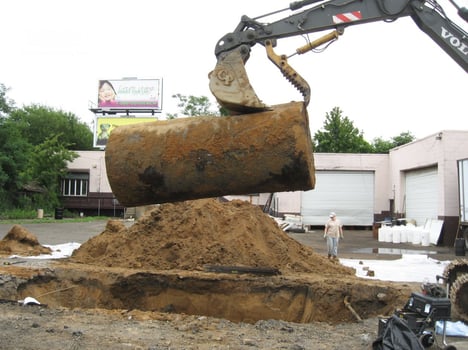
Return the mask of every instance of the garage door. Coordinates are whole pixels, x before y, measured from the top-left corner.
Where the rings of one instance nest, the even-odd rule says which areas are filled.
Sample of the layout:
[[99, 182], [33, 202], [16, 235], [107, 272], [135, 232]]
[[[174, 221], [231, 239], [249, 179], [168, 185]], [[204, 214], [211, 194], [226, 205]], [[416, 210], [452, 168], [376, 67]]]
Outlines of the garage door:
[[302, 196], [301, 205], [301, 213], [303, 217], [304, 224], [309, 225], [324, 225], [327, 219], [330, 211], [336, 212], [343, 225], [372, 226], [374, 219], [373, 211], [374, 205], [374, 172], [342, 171], [316, 171], [316, 185], [314, 190], [304, 192]]
[[419, 226], [425, 225], [426, 219], [437, 219], [438, 205], [438, 192], [437, 167], [428, 168], [407, 172], [405, 177], [406, 201], [406, 218], [416, 220], [416, 224]]

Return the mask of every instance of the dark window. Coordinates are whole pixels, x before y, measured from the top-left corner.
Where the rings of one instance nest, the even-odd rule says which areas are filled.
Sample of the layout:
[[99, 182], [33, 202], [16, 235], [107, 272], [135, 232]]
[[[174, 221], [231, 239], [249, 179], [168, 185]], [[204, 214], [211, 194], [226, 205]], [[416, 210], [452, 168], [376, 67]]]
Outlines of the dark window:
[[89, 173], [68, 173], [61, 181], [62, 196], [87, 196], [89, 188], [88, 183], [89, 185]]

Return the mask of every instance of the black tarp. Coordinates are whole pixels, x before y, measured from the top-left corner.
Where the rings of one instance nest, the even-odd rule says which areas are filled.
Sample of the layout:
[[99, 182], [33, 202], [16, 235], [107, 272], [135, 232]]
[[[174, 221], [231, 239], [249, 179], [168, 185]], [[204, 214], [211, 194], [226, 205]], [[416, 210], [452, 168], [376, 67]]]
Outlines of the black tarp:
[[377, 339], [373, 342], [372, 346], [373, 350], [424, 350], [423, 346], [417, 337], [414, 332], [412, 332], [405, 320], [395, 315], [394, 315], [388, 319], [383, 330]]

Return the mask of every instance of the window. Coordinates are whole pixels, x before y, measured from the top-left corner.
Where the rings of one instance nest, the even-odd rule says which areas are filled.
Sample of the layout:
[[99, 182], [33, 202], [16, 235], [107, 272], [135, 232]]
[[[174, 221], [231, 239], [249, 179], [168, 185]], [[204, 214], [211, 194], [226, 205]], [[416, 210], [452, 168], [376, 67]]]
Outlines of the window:
[[68, 173], [61, 181], [61, 188], [63, 196], [87, 196], [88, 192], [89, 177], [89, 173]]

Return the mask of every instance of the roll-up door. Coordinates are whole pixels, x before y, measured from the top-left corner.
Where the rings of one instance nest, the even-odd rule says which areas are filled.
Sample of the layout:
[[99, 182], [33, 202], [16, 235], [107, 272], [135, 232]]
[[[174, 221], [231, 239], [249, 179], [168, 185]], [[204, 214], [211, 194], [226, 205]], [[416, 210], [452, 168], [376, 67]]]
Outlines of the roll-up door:
[[438, 205], [438, 190], [437, 167], [433, 167], [406, 172], [405, 181], [405, 191], [406, 195], [405, 206], [406, 218], [416, 220], [416, 224], [419, 226], [423, 226], [427, 219], [437, 219]]
[[368, 171], [316, 171], [316, 185], [314, 190], [303, 192], [301, 203], [301, 212], [304, 224], [309, 225], [324, 225], [327, 219], [330, 211], [336, 212], [343, 225], [370, 226], [373, 224], [374, 218], [373, 210], [374, 206], [374, 172]]

